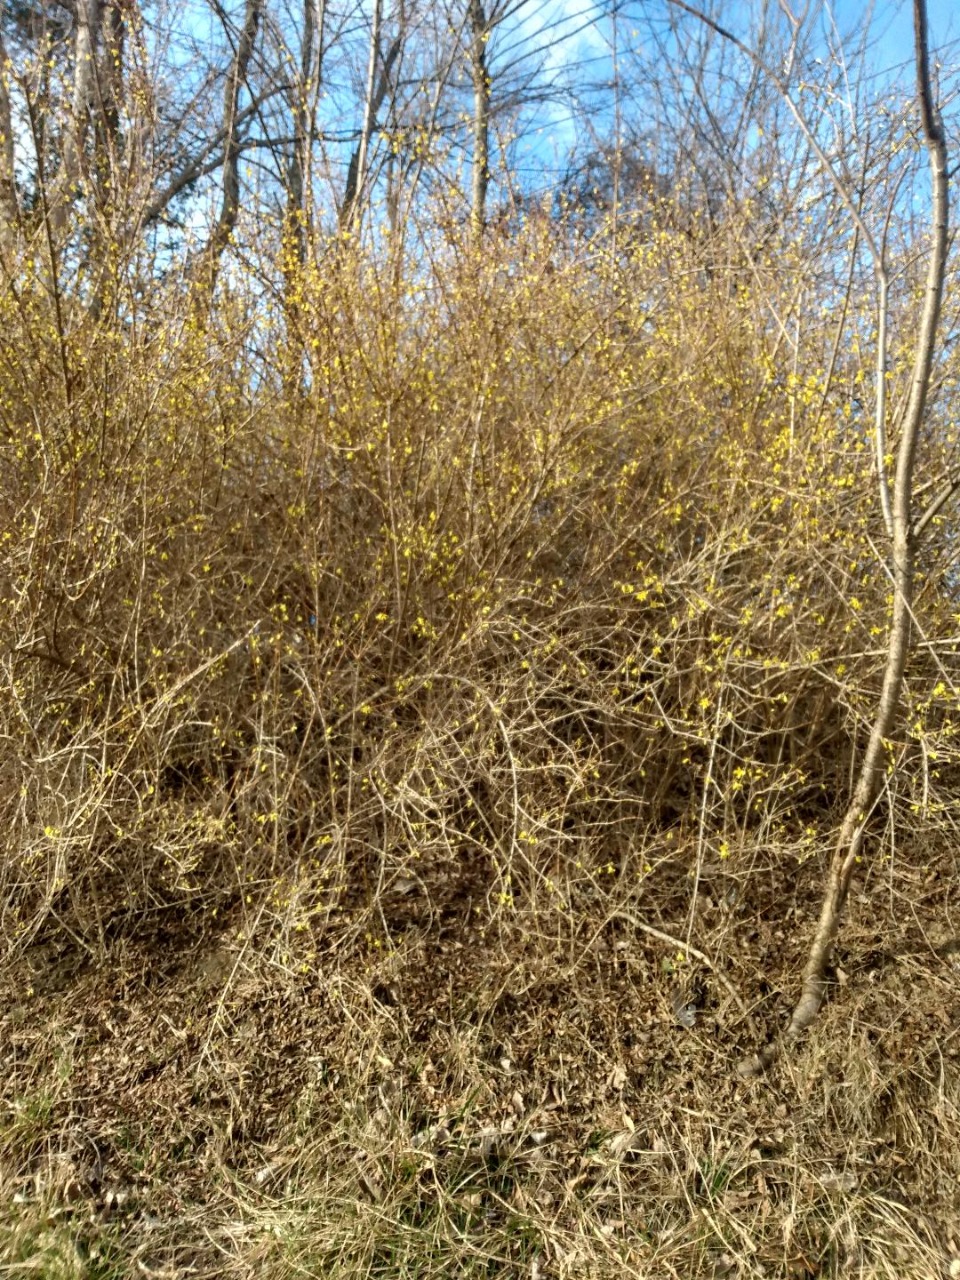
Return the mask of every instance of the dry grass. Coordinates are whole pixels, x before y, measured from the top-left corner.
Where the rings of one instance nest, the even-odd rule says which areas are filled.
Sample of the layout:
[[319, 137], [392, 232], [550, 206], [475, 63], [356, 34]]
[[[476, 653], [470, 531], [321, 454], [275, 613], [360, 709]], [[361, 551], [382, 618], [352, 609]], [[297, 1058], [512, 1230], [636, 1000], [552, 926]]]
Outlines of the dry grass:
[[955, 962], [928, 949], [896, 956], [868, 950], [878, 931], [894, 935], [896, 922], [854, 922], [844, 986], [801, 1053], [763, 1081], [744, 1085], [733, 1074], [735, 1059], [781, 1002], [761, 992], [790, 982], [800, 938], [779, 942], [752, 892], [728, 910], [704, 902], [700, 945], [717, 949], [734, 934], [749, 941], [728, 951], [729, 973], [757, 1010], [746, 1022], [708, 972], [684, 976], [698, 1008], [689, 1030], [675, 1017], [667, 953], [615, 922], [603, 925], [623, 896], [616, 887], [570, 921], [524, 911], [472, 924], [468, 899], [460, 922], [409, 931], [391, 950], [335, 935], [315, 973], [304, 979], [228, 933], [190, 945], [184, 937], [129, 939], [51, 992], [38, 985], [3, 1018], [12, 1067], [5, 1082], [3, 1255], [56, 1275], [196, 1274], [357, 1276], [538, 1275], [930, 1277], [945, 1274], [956, 1248], [958, 999]]
[[[3, 1076], [0, 1085], [0, 1258], [8, 1273], [51, 1276], [636, 1277], [935, 1277], [956, 1273], [960, 1230], [958, 918], [955, 586], [947, 531], [932, 545], [904, 717], [837, 963], [835, 996], [801, 1051], [759, 1082], [739, 1082], [732, 1068], [789, 1010], [832, 836], [881, 671], [887, 591], [864, 441], [838, 426], [856, 370], [796, 394], [757, 299], [703, 270], [708, 247], [664, 230], [612, 271], [601, 246], [565, 242], [538, 223], [521, 235], [509, 264], [438, 258], [410, 276], [343, 257], [303, 283], [314, 361], [309, 388], [292, 399], [267, 356], [283, 336], [239, 286], [212, 325], [197, 327], [174, 292], [119, 339], [110, 319], [68, 320], [73, 377], [59, 385], [49, 327], [11, 303], [0, 355], [26, 368], [4, 405], [12, 465], [4, 484], [2, 784]], [[830, 326], [806, 332], [800, 367], [822, 368]]]

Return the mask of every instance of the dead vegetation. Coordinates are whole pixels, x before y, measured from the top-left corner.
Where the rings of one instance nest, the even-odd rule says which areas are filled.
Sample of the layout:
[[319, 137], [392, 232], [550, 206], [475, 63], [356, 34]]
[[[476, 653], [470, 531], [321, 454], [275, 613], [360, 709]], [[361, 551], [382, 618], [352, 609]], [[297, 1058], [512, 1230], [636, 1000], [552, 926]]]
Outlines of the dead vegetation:
[[[0, 1257], [7, 1272], [53, 1276], [684, 1277], [939, 1277], [960, 1271], [958, 960], [956, 587], [950, 526], [939, 516], [915, 612], [920, 637], [822, 1018], [797, 1050], [761, 1081], [738, 1081], [734, 1064], [779, 1027], [792, 1006], [832, 844], [882, 677], [888, 597], [866, 435], [851, 422], [856, 366], [798, 381], [794, 368], [823, 369], [833, 330], [807, 323], [789, 362], [768, 323], [770, 297], [705, 272], [703, 257], [735, 261], [738, 238], [704, 244], [664, 228], [618, 258], [540, 221], [521, 231], [509, 263], [441, 253], [409, 275], [343, 252], [305, 279], [301, 306], [314, 336], [309, 385], [297, 393], [261, 353], [282, 349], [282, 334], [236, 285], [213, 324], [198, 325], [172, 286], [119, 341], [111, 317], [68, 316], [70, 379], [42, 298], [6, 297], [0, 347], [6, 382], [2, 644], [2, 1079], [0, 1083]], [[942, 387], [924, 463], [935, 482], [955, 447]], [[777, 302], [787, 313], [799, 294], [785, 269]]]
[[[67, 954], [20, 973], [20, 994], [2, 1019], [10, 1069], [5, 1078], [3, 1254], [8, 1264], [42, 1265], [48, 1275], [539, 1275], [940, 1276], [956, 1253], [958, 996], [956, 963], [917, 936], [896, 955], [881, 949], [898, 928], [874, 898], [857, 908], [837, 997], [802, 1050], [762, 1081], [743, 1084], [732, 1070], [758, 1020], [787, 1005], [806, 933], [773, 927], [756, 868], [729, 909], [704, 895], [698, 941], [726, 952], [731, 978], [752, 1004], [746, 1020], [710, 976], [605, 918], [624, 886], [599, 888], [590, 907], [553, 919], [527, 909], [473, 921], [469, 895], [450, 924], [406, 929], [390, 948], [334, 932], [308, 976], [237, 940], [240, 909], [219, 936], [170, 933], [115, 942], [99, 960], [70, 972]], [[916, 881], [894, 877], [886, 887], [916, 900]], [[691, 1018], [678, 1018], [677, 983]]]

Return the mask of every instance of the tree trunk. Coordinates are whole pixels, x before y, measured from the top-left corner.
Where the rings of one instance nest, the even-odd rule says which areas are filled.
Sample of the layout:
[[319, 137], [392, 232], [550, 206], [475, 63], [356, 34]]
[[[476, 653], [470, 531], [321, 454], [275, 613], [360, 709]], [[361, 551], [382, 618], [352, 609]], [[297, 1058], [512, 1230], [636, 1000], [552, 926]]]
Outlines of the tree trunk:
[[102, 25], [101, 54], [96, 86], [98, 100], [96, 105], [92, 172], [93, 198], [89, 212], [90, 225], [87, 267], [92, 281], [89, 309], [94, 318], [101, 314], [108, 299], [111, 277], [116, 276], [119, 241], [118, 227], [127, 214], [123, 185], [121, 114], [124, 84], [125, 23], [121, 0], [107, 0], [102, 9]]
[[101, 25], [101, 0], [75, 0], [74, 77], [70, 117], [64, 124], [60, 169], [49, 198], [49, 215], [54, 235], [59, 238], [66, 226], [70, 210], [79, 191], [83, 168], [83, 154], [89, 129], [92, 111], [98, 95], [97, 82], [99, 36]]
[[[15, 243], [19, 224], [19, 207], [14, 176], [14, 142], [9, 84], [10, 64], [0, 32], [0, 254], [3, 260]], [[7, 264], [0, 260], [0, 270]]]
[[350, 160], [339, 222], [342, 231], [355, 231], [362, 210], [363, 192], [367, 174], [370, 140], [389, 88], [392, 71], [402, 49], [404, 33], [402, 23], [384, 59], [378, 77], [375, 70], [379, 59], [382, 19], [382, 0], [376, 0], [371, 40], [368, 78], [360, 140]]
[[487, 44], [489, 37], [489, 29], [482, 0], [469, 0], [469, 17], [471, 41], [470, 58], [474, 97], [472, 178], [471, 191], [471, 225], [474, 238], [478, 244], [482, 241], [486, 218], [486, 205], [490, 174], [489, 165], [489, 130], [491, 90], [487, 58]]
[[[909, 396], [898, 449], [891, 508], [893, 607], [883, 684], [872, 729], [853, 793], [842, 822], [829, 873], [820, 915], [804, 973], [801, 995], [783, 1039], [789, 1045], [813, 1023], [825, 998], [827, 973], [854, 869], [860, 859], [865, 830], [883, 780], [886, 746], [899, 706], [905, 669], [911, 646], [914, 570], [917, 534], [913, 518], [913, 477], [919, 434], [926, 406], [944, 286], [949, 237], [948, 167], [944, 130], [932, 89], [929, 69], [926, 0], [913, 0], [917, 84], [922, 130], [929, 157], [933, 201], [931, 239], [925, 295]], [[757, 1055], [741, 1064], [741, 1075], [754, 1075], [776, 1059], [778, 1042], [771, 1042]]]
[[226, 137], [224, 153], [221, 208], [218, 218], [200, 260], [200, 281], [208, 299], [214, 294], [223, 253], [232, 238], [238, 217], [240, 192], [239, 165], [241, 150], [240, 125], [240, 94], [246, 82], [262, 11], [262, 0], [246, 0], [244, 22], [224, 91], [224, 126]]
[[284, 283], [284, 307], [287, 347], [284, 380], [289, 393], [298, 394], [302, 386], [304, 336], [301, 326], [301, 293], [306, 265], [310, 214], [311, 157], [314, 128], [313, 105], [321, 82], [326, 0], [304, 0], [301, 63], [299, 82], [292, 89], [291, 109], [294, 128], [292, 147], [286, 171], [286, 201], [282, 242], [282, 267]]

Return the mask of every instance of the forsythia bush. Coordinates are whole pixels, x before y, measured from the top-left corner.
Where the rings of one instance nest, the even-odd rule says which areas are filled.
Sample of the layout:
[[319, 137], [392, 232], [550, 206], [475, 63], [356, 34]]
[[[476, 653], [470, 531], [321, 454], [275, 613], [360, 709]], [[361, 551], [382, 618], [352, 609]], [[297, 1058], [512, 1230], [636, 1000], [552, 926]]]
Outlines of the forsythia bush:
[[[171, 282], [146, 291], [127, 285], [95, 316], [79, 296], [52, 301], [39, 276], [0, 300], [0, 425], [3, 435], [0, 649], [3, 664], [0, 898], [8, 948], [61, 926], [95, 943], [171, 907], [210, 919], [239, 901], [268, 904], [292, 941], [356, 912], [398, 877], [474, 876], [492, 910], [525, 898], [565, 912], [610, 876], [652, 876], [664, 847], [745, 866], [758, 850], [802, 863], [827, 847], [880, 686], [889, 598], [869, 427], [857, 368], [840, 360], [828, 378], [831, 315], [806, 325], [801, 344], [785, 344], [750, 273], [716, 269], [716, 247], [649, 225], [635, 243], [587, 242], [538, 220], [478, 255], [439, 249], [429, 261], [382, 263], [338, 245], [302, 275], [295, 328], [249, 274], [229, 279], [211, 309]], [[895, 823], [902, 839], [948, 836], [957, 780], [956, 581], [945, 523], [934, 535], [917, 617], [921, 637], [876, 828]], [[950, 441], [927, 442], [932, 476]]]

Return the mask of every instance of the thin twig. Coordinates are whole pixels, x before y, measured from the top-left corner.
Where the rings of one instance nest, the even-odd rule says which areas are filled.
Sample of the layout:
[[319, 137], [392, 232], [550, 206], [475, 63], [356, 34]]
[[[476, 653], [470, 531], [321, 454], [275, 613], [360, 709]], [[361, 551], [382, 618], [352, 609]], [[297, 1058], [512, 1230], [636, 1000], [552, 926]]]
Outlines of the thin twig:
[[747, 1006], [734, 985], [714, 963], [706, 953], [691, 944], [639, 919], [631, 913], [617, 907], [609, 913], [603, 925], [596, 932], [591, 940], [591, 944], [612, 920], [621, 919], [654, 939], [688, 953], [707, 967], [717, 978], [734, 1001], [740, 1011], [745, 1017], [750, 1015]]

